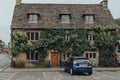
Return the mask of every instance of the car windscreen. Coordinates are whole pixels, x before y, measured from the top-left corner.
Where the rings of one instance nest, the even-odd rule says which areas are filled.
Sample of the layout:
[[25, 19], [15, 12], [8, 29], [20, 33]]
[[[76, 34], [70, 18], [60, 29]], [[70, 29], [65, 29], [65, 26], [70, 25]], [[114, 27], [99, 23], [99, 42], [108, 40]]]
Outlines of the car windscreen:
[[87, 59], [78, 59], [74, 60], [76, 63], [89, 63], [91, 62]]

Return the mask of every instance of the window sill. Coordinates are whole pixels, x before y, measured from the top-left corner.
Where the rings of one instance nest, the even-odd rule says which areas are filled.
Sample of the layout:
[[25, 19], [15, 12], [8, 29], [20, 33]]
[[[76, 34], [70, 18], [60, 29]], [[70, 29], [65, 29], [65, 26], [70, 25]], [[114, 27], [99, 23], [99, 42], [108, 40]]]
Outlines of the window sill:
[[94, 24], [94, 22], [85, 22], [85, 24]]
[[38, 62], [40, 60], [27, 60], [27, 62]]
[[28, 23], [39, 23], [36, 21], [28, 21]]

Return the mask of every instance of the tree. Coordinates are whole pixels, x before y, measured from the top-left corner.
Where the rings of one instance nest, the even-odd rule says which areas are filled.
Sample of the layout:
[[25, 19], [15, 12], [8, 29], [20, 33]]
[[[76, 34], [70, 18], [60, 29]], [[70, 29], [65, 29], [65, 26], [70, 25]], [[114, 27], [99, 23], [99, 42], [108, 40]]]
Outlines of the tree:
[[0, 40], [0, 52], [3, 50], [4, 46], [4, 44], [2, 40]]
[[115, 54], [116, 40], [115, 42], [114, 37], [109, 36], [111, 35], [106, 35], [105, 33], [105, 29], [100, 27], [96, 27], [98, 28], [94, 28], [95, 34], [95, 45], [99, 50], [100, 56], [99, 61], [99, 65], [105, 67], [116, 66], [116, 52]]
[[15, 56], [21, 52], [27, 51], [29, 46], [28, 47], [27, 41], [27, 37], [25, 35], [21, 35], [17, 33], [13, 33], [11, 34], [12, 44], [12, 49], [11, 53], [14, 57]]

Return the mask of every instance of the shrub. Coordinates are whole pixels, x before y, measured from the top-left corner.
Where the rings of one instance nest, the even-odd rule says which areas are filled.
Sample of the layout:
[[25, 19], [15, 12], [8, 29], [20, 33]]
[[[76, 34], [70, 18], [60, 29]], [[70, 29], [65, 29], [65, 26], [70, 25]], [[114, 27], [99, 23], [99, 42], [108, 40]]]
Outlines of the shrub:
[[24, 68], [25, 66], [25, 62], [23, 61], [12, 61], [11, 63], [11, 67], [18, 68]]

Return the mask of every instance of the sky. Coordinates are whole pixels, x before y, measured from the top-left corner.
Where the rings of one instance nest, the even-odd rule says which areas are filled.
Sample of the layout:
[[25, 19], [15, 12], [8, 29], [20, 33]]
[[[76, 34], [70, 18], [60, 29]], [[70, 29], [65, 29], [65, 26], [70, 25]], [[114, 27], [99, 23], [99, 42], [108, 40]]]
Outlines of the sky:
[[[16, 0], [0, 0], [0, 13], [1, 11], [0, 20], [0, 40], [4, 41], [7, 45], [9, 41], [10, 43], [10, 35], [11, 31], [10, 28], [12, 20], [13, 15], [14, 7], [16, 3]], [[22, 3], [50, 3], [65, 4], [98, 4], [103, 0], [22, 0]], [[119, 18], [120, 18], [120, 0], [108, 0], [108, 4], [109, 10], [110, 10], [112, 15], [114, 19]]]

